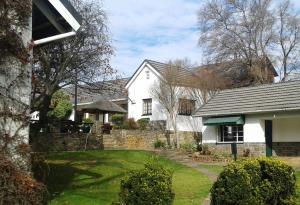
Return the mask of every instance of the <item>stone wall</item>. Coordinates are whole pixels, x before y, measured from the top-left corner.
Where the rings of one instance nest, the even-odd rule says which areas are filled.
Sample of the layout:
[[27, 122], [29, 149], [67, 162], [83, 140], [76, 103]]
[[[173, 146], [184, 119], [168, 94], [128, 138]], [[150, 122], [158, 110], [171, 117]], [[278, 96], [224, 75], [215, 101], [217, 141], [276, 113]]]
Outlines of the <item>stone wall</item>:
[[90, 133], [38, 133], [33, 136], [32, 134], [30, 137], [30, 144], [34, 152], [38, 152], [59, 151], [71, 151], [90, 150], [94, 150], [103, 149], [103, 139], [101, 135], [98, 135]]
[[[165, 142], [165, 144], [174, 147], [175, 141], [174, 134], [157, 130], [158, 131], [152, 130], [112, 130], [110, 134], [103, 134], [103, 143], [104, 149], [137, 149], [150, 150], [154, 148], [154, 143], [158, 140]], [[194, 143], [196, 138], [199, 138], [200, 133], [188, 132], [180, 132], [178, 133], [180, 140], [180, 144], [190, 143]]]
[[[243, 155], [245, 150], [249, 149], [250, 153], [249, 152], [250, 156], [264, 156], [266, 155], [266, 151], [265, 143], [245, 143], [241, 144], [237, 144], [237, 149], [238, 155]], [[231, 144], [222, 144], [209, 143], [205, 144], [207, 145], [209, 149], [212, 153], [223, 154], [231, 154]]]
[[273, 142], [273, 155], [278, 156], [300, 156], [300, 142]]
[[[300, 142], [273, 142], [272, 147], [273, 145], [273, 156], [300, 156]], [[250, 155], [253, 156], [266, 156], [266, 147], [265, 143], [245, 143], [241, 144], [237, 144], [237, 148], [238, 152], [239, 155], [243, 155], [244, 150], [249, 149], [250, 151]], [[229, 144], [216, 144], [210, 143], [212, 144], [207, 144], [209, 148], [209, 149], [212, 153], [216, 153], [231, 154], [231, 145]]]

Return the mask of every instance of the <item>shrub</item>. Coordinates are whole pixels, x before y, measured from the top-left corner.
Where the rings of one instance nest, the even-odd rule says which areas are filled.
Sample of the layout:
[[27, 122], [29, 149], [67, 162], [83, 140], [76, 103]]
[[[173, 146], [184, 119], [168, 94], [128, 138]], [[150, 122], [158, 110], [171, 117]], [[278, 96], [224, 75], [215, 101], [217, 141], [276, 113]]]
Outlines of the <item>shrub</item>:
[[64, 119], [68, 119], [72, 112], [73, 107], [69, 96], [62, 91], [61, 90], [54, 93], [52, 98], [50, 108], [51, 106], [52, 110], [48, 112], [48, 116], [53, 119], [61, 120]]
[[166, 147], [165, 142], [164, 142], [160, 140], [156, 140], [154, 143], [154, 147], [155, 149], [164, 148]]
[[197, 145], [192, 143], [184, 143], [186, 144], [182, 144], [180, 148], [186, 152], [193, 152], [197, 151]]
[[250, 153], [251, 153], [249, 148], [245, 149], [243, 151], [243, 157], [250, 157]]
[[137, 129], [138, 127], [138, 126], [134, 119], [132, 118], [128, 118], [130, 119], [126, 119], [123, 124], [123, 128], [126, 129]]
[[221, 204], [224, 205], [238, 204], [242, 205], [251, 204], [278, 204], [282, 205], [295, 204], [296, 186], [296, 180], [293, 168], [277, 160], [264, 158], [254, 159], [234, 162], [230, 163], [219, 176], [217, 181], [214, 184], [211, 190], [211, 194], [212, 204], [217, 205]]
[[172, 190], [172, 173], [168, 170], [167, 170], [162, 166], [156, 163], [147, 163], [144, 169], [134, 171], [130, 172], [128, 176], [121, 181], [120, 201], [124, 204], [129, 205], [172, 205], [175, 195]]
[[115, 114], [111, 116], [111, 120], [114, 125], [116, 125], [117, 128], [120, 128], [123, 123], [125, 119], [125, 116], [122, 114]]
[[44, 185], [34, 180], [29, 174], [18, 169], [11, 161], [1, 158], [0, 159], [0, 173], [1, 171], [0, 180], [1, 187], [0, 192], [0, 204], [13, 204], [36, 205], [40, 205], [47, 204], [47, 191]]
[[83, 118], [83, 123], [88, 124], [92, 124], [93, 122], [93, 120], [89, 118], [85, 118], [84, 120]]
[[200, 153], [204, 155], [211, 155], [211, 150], [210, 152], [209, 148], [207, 144], [202, 144], [201, 147], [201, 152]]
[[137, 122], [139, 126], [139, 127], [141, 130], [145, 130], [149, 124], [150, 120], [149, 118], [142, 118], [137, 121]]

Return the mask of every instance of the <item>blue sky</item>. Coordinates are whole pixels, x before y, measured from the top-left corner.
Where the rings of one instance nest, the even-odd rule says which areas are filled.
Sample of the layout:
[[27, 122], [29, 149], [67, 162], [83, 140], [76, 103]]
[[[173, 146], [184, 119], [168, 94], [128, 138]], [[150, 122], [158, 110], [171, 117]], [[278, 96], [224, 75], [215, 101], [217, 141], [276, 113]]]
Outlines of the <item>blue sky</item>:
[[[103, 5], [108, 17], [108, 24], [112, 37], [112, 43], [115, 50], [115, 54], [112, 58], [111, 65], [120, 72], [124, 76], [131, 76], [144, 59], [150, 59], [165, 62], [171, 59], [188, 58], [194, 63], [201, 64], [202, 59], [201, 50], [198, 43], [199, 32], [197, 28], [197, 13], [203, 0], [156, 0], [103, 0]], [[300, 0], [291, 0], [296, 8], [300, 8]], [[280, 0], [275, 1], [280, 3]]]

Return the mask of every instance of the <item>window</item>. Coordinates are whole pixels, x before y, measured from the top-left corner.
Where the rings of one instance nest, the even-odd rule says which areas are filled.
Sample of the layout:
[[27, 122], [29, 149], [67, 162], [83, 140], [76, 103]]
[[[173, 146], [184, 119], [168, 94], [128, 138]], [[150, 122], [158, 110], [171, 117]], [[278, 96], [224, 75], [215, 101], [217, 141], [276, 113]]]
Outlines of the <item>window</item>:
[[152, 99], [143, 99], [143, 115], [151, 115], [152, 113]]
[[220, 135], [219, 142], [223, 143], [224, 142], [243, 142], [244, 137], [243, 136], [243, 125], [223, 125], [219, 127], [221, 128], [220, 131], [221, 132]]
[[148, 71], [146, 71], [146, 79], [150, 79], [150, 72]]
[[191, 115], [192, 113], [195, 109], [195, 100], [185, 99], [179, 99], [179, 109], [178, 114], [181, 115]]

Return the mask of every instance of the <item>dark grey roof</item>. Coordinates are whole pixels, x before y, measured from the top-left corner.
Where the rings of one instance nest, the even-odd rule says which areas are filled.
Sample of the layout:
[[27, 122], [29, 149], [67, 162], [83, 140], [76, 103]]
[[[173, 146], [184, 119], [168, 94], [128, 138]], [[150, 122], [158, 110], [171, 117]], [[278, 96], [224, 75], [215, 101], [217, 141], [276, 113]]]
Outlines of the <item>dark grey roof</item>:
[[263, 113], [281, 111], [285, 111], [300, 110], [300, 81], [290, 81], [290, 82], [267, 84], [259, 86], [224, 90], [220, 92], [215, 96], [206, 104], [198, 109], [194, 115], [195, 116], [208, 116], [229, 115], [240, 114]]
[[[93, 83], [90, 85], [86, 85], [78, 87], [78, 92], [77, 90], [78, 95], [77, 99], [78, 103], [86, 103], [95, 102], [99, 100], [117, 101], [120, 100], [127, 100], [127, 92], [125, 88], [125, 85], [129, 79], [130, 78], [121, 78], [123, 79], [112, 80]], [[70, 95], [72, 102], [74, 102], [74, 85], [63, 89], [66, 93]]]
[[[165, 63], [163, 63], [147, 59], [145, 61], [148, 63], [162, 75], [163, 75], [168, 65]], [[192, 76], [192, 72], [188, 70], [183, 68], [180, 68], [176, 71], [178, 72], [177, 75], [179, 81], [184, 81], [188, 78], [194, 77]]]
[[114, 103], [107, 100], [105, 100], [101, 99], [103, 100], [98, 100], [98, 101], [87, 104], [79, 104], [77, 107], [78, 110], [95, 110], [109, 112], [126, 113], [127, 111], [118, 105]]

